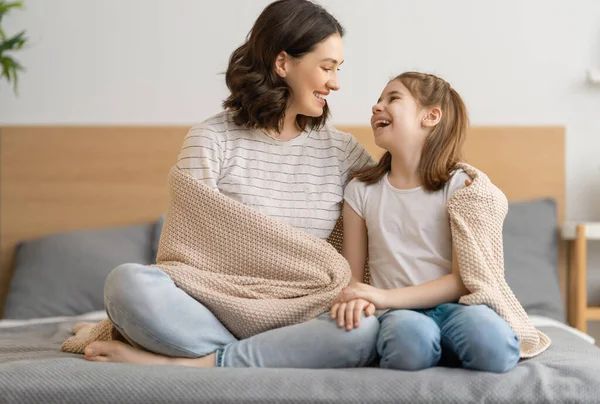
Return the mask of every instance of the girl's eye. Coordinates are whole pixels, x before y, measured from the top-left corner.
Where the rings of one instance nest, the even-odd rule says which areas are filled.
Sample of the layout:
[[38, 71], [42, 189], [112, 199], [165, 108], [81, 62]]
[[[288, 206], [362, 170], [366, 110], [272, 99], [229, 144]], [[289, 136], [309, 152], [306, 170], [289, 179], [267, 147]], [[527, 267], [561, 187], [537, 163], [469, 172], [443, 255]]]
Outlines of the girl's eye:
[[390, 96], [390, 101], [393, 101], [398, 99], [400, 98], [392, 96], [391, 98]]
[[322, 68], [324, 71], [329, 72], [333, 69], [326, 68]]

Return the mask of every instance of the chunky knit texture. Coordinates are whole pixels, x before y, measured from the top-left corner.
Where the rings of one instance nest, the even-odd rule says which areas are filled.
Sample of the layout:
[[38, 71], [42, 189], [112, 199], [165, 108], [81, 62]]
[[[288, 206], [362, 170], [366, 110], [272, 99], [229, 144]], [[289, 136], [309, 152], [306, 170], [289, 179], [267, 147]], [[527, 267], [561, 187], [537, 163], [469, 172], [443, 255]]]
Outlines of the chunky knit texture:
[[[266, 216], [213, 190], [202, 182], [173, 166], [169, 176], [171, 199], [161, 236], [156, 266], [168, 274], [179, 288], [202, 303], [238, 338], [246, 338], [268, 330], [307, 321], [329, 310], [332, 301], [351, 280], [351, 272], [347, 262], [330, 243]], [[92, 341], [113, 339], [117, 332], [107, 320], [95, 325], [87, 339], [72, 337], [63, 344], [62, 350], [79, 353]]]
[[522, 359], [532, 357], [544, 351], [550, 344], [550, 338], [534, 327], [525, 311], [506, 282], [504, 272], [504, 258], [502, 229], [508, 209], [508, 202], [502, 191], [495, 186], [484, 173], [462, 162], [458, 167], [463, 169], [473, 180], [471, 185], [455, 192], [449, 201], [447, 207], [450, 219], [453, 245], [456, 250], [459, 270], [464, 284], [470, 293], [462, 297], [459, 302], [466, 305], [487, 305], [502, 317], [516, 334], [519, 340]]
[[[343, 228], [341, 219], [327, 242], [299, 231], [263, 215], [214, 191], [202, 183], [173, 167], [170, 174], [171, 201], [160, 242], [157, 266], [168, 274], [179, 287], [205, 305], [237, 338], [246, 338], [266, 330], [306, 321], [328, 310], [333, 300], [350, 279], [350, 267], [340, 254]], [[466, 164], [459, 164], [473, 180], [470, 185], [454, 193], [448, 204], [452, 235], [462, 279], [470, 294], [461, 298], [460, 303], [468, 305], [486, 304], [504, 318], [519, 338], [522, 358], [528, 358], [543, 352], [550, 344], [550, 339], [531, 324], [526, 313], [506, 283], [504, 276], [502, 230], [508, 207], [506, 197], [483, 173]], [[81, 353], [90, 342], [97, 340], [123, 339], [108, 320], [96, 324], [87, 337], [71, 337], [61, 346], [64, 351]]]

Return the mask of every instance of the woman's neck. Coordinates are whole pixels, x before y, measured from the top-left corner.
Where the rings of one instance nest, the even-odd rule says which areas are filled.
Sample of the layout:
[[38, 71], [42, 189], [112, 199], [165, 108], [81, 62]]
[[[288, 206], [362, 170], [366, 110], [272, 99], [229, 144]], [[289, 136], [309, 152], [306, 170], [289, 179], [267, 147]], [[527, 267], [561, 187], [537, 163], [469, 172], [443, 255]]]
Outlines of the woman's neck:
[[392, 153], [391, 169], [388, 175], [388, 180], [393, 187], [399, 189], [410, 189], [418, 187], [422, 185], [421, 179], [418, 171], [420, 160], [420, 155], [417, 153], [402, 151], [396, 151]]
[[283, 120], [283, 124], [278, 134], [276, 130], [267, 131], [271, 136], [279, 140], [289, 140], [293, 139], [297, 137], [302, 133], [302, 129], [298, 125], [296, 120], [297, 114], [293, 113], [289, 113], [288, 111], [285, 116]]

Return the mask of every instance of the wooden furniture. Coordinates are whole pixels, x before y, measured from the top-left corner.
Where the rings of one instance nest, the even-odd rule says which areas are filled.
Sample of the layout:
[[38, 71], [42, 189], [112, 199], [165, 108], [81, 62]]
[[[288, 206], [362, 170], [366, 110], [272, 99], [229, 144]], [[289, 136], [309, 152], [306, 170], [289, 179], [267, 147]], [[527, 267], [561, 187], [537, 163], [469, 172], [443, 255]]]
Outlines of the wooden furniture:
[[[56, 232], [137, 223], [154, 220], [165, 211], [168, 203], [167, 172], [175, 162], [188, 127], [5, 127], [0, 129], [0, 310], [10, 282], [15, 245], [20, 241]], [[565, 160], [564, 127], [474, 127], [469, 129], [465, 152], [466, 161], [484, 171], [504, 192], [510, 201], [547, 197], [553, 198], [557, 201], [559, 223], [563, 222], [565, 209]], [[376, 158], [383, 153], [374, 143], [371, 128], [367, 126], [337, 126], [341, 130], [352, 133]], [[566, 296], [566, 272], [561, 248], [560, 280], [564, 298]]]
[[569, 278], [569, 316], [571, 325], [583, 332], [587, 332], [587, 322], [590, 320], [600, 320], [600, 307], [596, 307], [588, 306], [587, 291], [587, 244], [588, 240], [600, 240], [600, 222], [565, 222], [562, 227], [562, 238], [569, 243], [568, 250], [569, 264], [568, 268]]

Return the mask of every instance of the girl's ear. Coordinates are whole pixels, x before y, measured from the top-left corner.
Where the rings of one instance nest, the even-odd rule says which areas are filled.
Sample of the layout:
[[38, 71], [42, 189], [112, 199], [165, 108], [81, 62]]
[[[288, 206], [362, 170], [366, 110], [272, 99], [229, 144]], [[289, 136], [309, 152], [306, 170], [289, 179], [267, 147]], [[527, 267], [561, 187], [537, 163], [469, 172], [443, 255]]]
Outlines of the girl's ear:
[[274, 67], [275, 71], [280, 77], [285, 78], [287, 75], [289, 70], [290, 64], [290, 59], [288, 55], [285, 51], [281, 51], [277, 56], [275, 60]]
[[424, 128], [433, 127], [435, 127], [440, 121], [442, 117], [442, 112], [440, 108], [438, 107], [433, 107], [428, 111], [423, 119], [423, 124], [422, 124]]

